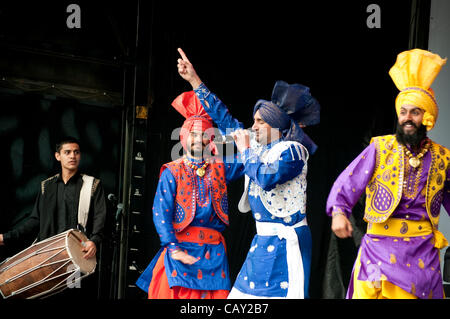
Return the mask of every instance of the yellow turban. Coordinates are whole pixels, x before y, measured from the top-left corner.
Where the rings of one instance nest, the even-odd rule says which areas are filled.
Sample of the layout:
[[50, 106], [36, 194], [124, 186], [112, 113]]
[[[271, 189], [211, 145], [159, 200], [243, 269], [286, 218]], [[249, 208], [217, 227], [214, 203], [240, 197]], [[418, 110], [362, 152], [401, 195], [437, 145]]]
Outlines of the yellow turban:
[[425, 111], [422, 124], [426, 126], [427, 130], [431, 130], [434, 126], [438, 116], [438, 108], [433, 91], [430, 87], [447, 59], [443, 59], [438, 55], [425, 50], [418, 49], [414, 49], [398, 54], [396, 62], [389, 72], [389, 74], [396, 86], [400, 91], [396, 99], [395, 103], [397, 115], [399, 115], [401, 106], [407, 104], [417, 106]]

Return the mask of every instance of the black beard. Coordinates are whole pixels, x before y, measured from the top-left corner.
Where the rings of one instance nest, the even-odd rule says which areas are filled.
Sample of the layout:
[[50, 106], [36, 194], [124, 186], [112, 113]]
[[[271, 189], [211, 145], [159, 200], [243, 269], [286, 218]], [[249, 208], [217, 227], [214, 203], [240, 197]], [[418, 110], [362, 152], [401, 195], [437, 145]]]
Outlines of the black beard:
[[191, 149], [190, 148], [189, 154], [190, 152], [191, 157], [198, 158], [196, 157], [200, 158], [203, 158], [203, 150], [201, 151], [195, 151]]
[[410, 147], [414, 149], [420, 147], [420, 144], [427, 136], [426, 126], [422, 125], [417, 129], [415, 133], [411, 134], [405, 134], [403, 130], [403, 126], [408, 123], [414, 125], [414, 124], [410, 122], [406, 122], [401, 125], [397, 123], [396, 133], [396, 137], [399, 142], [404, 145], [410, 145]]
[[193, 147], [195, 145], [191, 145], [188, 150], [189, 154], [193, 157], [202, 158], [206, 155], [207, 150], [206, 148], [207, 144], [202, 143], [202, 149], [197, 151], [198, 150], [194, 150]]

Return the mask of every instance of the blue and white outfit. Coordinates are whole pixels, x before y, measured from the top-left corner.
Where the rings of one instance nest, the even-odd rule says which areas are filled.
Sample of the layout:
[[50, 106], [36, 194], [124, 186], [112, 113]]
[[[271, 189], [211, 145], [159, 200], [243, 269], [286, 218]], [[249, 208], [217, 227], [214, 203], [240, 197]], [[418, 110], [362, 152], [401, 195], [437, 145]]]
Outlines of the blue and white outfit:
[[[241, 154], [244, 167], [245, 179], [245, 186], [244, 193], [239, 203], [239, 210], [244, 213], [251, 210], [255, 219], [257, 233], [253, 239], [246, 259], [235, 282], [228, 298], [234, 299], [263, 298], [308, 298], [308, 293], [312, 248], [311, 235], [306, 219], [306, 185], [307, 163], [309, 152], [305, 146], [296, 141], [281, 139], [266, 145], [260, 145], [252, 138], [251, 146]], [[235, 130], [244, 128], [242, 123], [233, 118], [226, 106], [202, 83], [195, 91], [204, 108], [217, 125], [222, 134], [228, 134]]]

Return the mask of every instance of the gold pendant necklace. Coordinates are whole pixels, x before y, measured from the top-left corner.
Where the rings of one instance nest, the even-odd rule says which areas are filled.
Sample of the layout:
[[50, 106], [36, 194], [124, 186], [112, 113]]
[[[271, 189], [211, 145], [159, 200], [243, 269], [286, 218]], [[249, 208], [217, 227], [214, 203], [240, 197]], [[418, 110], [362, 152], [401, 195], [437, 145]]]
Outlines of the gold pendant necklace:
[[191, 162], [185, 157], [185, 161], [186, 165], [193, 169], [199, 177], [203, 177], [204, 176], [206, 172], [206, 168], [209, 163], [206, 159], [205, 162], [202, 166], [198, 168]]
[[408, 162], [411, 167], [416, 168], [419, 166], [420, 166], [422, 157], [425, 155], [428, 150], [430, 145], [429, 140], [428, 140], [423, 148], [420, 153], [415, 156], [413, 156], [410, 150], [406, 147], [405, 148], [405, 153], [409, 158]]
[[409, 159], [409, 163], [413, 168], [417, 168], [420, 164], [420, 159], [416, 157], [412, 157]]
[[196, 174], [200, 177], [203, 177], [204, 176], [206, 171], [205, 172], [205, 168], [201, 167], [196, 170]]

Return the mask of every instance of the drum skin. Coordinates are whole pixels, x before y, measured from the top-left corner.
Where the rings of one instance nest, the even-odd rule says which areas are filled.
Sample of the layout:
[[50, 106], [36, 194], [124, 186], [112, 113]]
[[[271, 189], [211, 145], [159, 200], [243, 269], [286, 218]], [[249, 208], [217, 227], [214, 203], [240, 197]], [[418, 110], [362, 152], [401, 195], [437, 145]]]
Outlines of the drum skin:
[[94, 257], [87, 260], [83, 258], [82, 246], [88, 239], [83, 233], [77, 230], [72, 229], [32, 245], [19, 253], [0, 264], [0, 292], [3, 298], [33, 298], [44, 297], [62, 291], [75, 282], [83, 277], [91, 274], [95, 271], [96, 263], [96, 258]]

